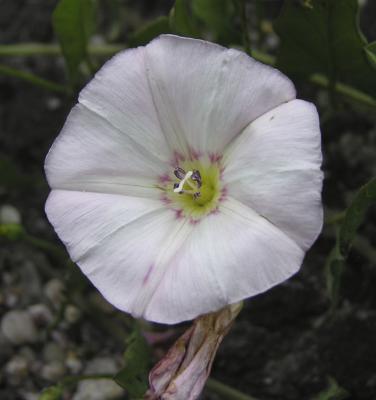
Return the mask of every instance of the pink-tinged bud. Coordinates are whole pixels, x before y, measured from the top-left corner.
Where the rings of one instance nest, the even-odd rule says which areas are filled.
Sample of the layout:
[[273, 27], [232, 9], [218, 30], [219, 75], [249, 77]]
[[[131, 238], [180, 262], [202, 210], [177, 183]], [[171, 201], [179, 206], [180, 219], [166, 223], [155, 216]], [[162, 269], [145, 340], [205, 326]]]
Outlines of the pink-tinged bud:
[[151, 400], [194, 400], [198, 398], [204, 386], [209, 375], [214, 358], [219, 345], [231, 327], [232, 323], [239, 313], [242, 307], [242, 301], [224, 308], [217, 312], [208, 314], [200, 317], [196, 319], [191, 327], [175, 342], [166, 355], [152, 370], [149, 375], [150, 389], [144, 399]]

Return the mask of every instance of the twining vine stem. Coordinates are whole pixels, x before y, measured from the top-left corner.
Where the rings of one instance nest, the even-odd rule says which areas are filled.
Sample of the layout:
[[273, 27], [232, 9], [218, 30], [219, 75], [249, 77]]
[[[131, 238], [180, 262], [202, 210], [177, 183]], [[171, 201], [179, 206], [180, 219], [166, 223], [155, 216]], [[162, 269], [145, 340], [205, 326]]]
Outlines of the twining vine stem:
[[[0, 45], [0, 56], [16, 57], [37, 56], [61, 56], [62, 54], [59, 45], [38, 43], [25, 43], [27, 44]], [[376, 108], [376, 99], [373, 97], [353, 87], [336, 81], [335, 86], [336, 92], [350, 99], [368, 106]], [[89, 45], [88, 52], [90, 56], [101, 57], [108, 57], [126, 48], [123, 44], [103, 44], [101, 45]], [[309, 77], [309, 82], [326, 89], [330, 89], [330, 82], [329, 78], [321, 74], [314, 74]], [[275, 65], [275, 57], [268, 54], [252, 49], [252, 56], [256, 59], [266, 64]], [[55, 84], [57, 90], [62, 89], [61, 85]], [[8, 71], [2, 70], [1, 72], [8, 75]]]

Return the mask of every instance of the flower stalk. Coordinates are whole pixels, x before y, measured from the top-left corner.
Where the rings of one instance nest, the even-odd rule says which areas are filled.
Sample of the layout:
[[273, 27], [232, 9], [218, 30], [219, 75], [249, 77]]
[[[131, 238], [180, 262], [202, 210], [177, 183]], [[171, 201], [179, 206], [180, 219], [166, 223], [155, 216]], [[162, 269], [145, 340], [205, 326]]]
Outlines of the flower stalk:
[[211, 378], [209, 378], [206, 384], [206, 388], [212, 393], [218, 394], [219, 395], [228, 400], [257, 400], [257, 399], [229, 386], [224, 384], [223, 383]]

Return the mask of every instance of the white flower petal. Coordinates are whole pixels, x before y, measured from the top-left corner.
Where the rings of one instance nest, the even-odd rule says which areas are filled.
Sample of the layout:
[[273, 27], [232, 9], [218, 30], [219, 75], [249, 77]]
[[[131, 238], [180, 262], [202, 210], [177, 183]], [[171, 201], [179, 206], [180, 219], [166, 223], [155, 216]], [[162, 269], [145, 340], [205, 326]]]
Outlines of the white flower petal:
[[219, 213], [207, 217], [198, 224], [169, 266], [145, 313], [145, 318], [156, 322], [174, 323], [193, 318], [199, 315], [217, 310], [227, 304], [231, 304], [264, 291], [288, 278], [298, 270], [304, 256], [303, 250], [290, 238], [267, 220], [235, 200], [229, 199], [223, 205]]
[[245, 53], [232, 49], [227, 49], [209, 42], [163, 34], [146, 46], [146, 61], [149, 80], [155, 103], [163, 129], [175, 147], [181, 150], [188, 145], [196, 151], [219, 152], [254, 119], [282, 103], [295, 98], [295, 90], [290, 80], [275, 69], [260, 63], [249, 57]]
[[85, 254], [99, 245], [105, 240], [122, 228], [146, 215], [162, 208], [161, 202], [156, 200], [112, 194], [108, 194], [59, 190], [52, 190], [46, 202], [46, 213], [56, 232], [65, 244], [70, 255], [73, 261], [76, 262], [83, 258]]
[[158, 201], [117, 195], [110, 195], [52, 190], [46, 205], [46, 212], [57, 233], [65, 244], [72, 258], [107, 300], [120, 309], [129, 312], [138, 317], [142, 315], [146, 306], [150, 301], [155, 289], [163, 278], [167, 263], [177, 251], [180, 238], [184, 239], [187, 234], [182, 235], [184, 223], [178, 222], [174, 213], [169, 210], [163, 209]]
[[50, 221], [65, 244], [72, 258], [104, 296], [115, 306], [136, 316], [163, 323], [177, 323], [217, 309], [263, 291], [287, 278], [299, 268], [304, 253], [292, 240], [273, 225], [248, 208], [233, 200], [225, 203], [220, 213], [206, 218], [196, 225], [192, 225], [183, 220], [178, 220], [170, 210], [163, 210], [157, 201], [121, 196], [53, 190], [46, 204], [46, 211]]
[[168, 160], [170, 156], [170, 150], [161, 129], [151, 94], [146, 74], [145, 59], [145, 48], [140, 47], [121, 52], [105, 63], [92, 80], [80, 93], [79, 102], [100, 115], [134, 141], [148, 150], [163, 160]]
[[54, 143], [46, 159], [45, 168], [49, 184], [52, 189], [64, 189], [143, 196], [157, 198], [160, 192], [155, 188], [159, 176], [164, 174], [168, 166], [150, 152], [113, 126], [107, 121], [82, 105], [78, 104], [72, 110], [60, 134]]
[[322, 172], [320, 168], [322, 158], [321, 151], [321, 140], [318, 116], [315, 108], [312, 104], [299, 100], [294, 100], [275, 109], [263, 115], [248, 126], [229, 149], [224, 159], [225, 167], [223, 178], [229, 193], [234, 197], [268, 219], [292, 238], [305, 250], [310, 247], [322, 228], [322, 206], [321, 202]]

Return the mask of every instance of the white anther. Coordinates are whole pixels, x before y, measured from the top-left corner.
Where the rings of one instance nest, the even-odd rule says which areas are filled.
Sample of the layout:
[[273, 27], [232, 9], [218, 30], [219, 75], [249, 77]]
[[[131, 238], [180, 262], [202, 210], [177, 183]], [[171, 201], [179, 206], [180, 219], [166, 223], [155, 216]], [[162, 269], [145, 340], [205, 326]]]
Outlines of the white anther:
[[184, 177], [180, 182], [178, 186], [173, 190], [175, 193], [179, 193], [179, 192], [183, 191], [183, 187], [186, 181], [192, 176], [193, 172], [194, 171], [188, 171], [185, 175]]

